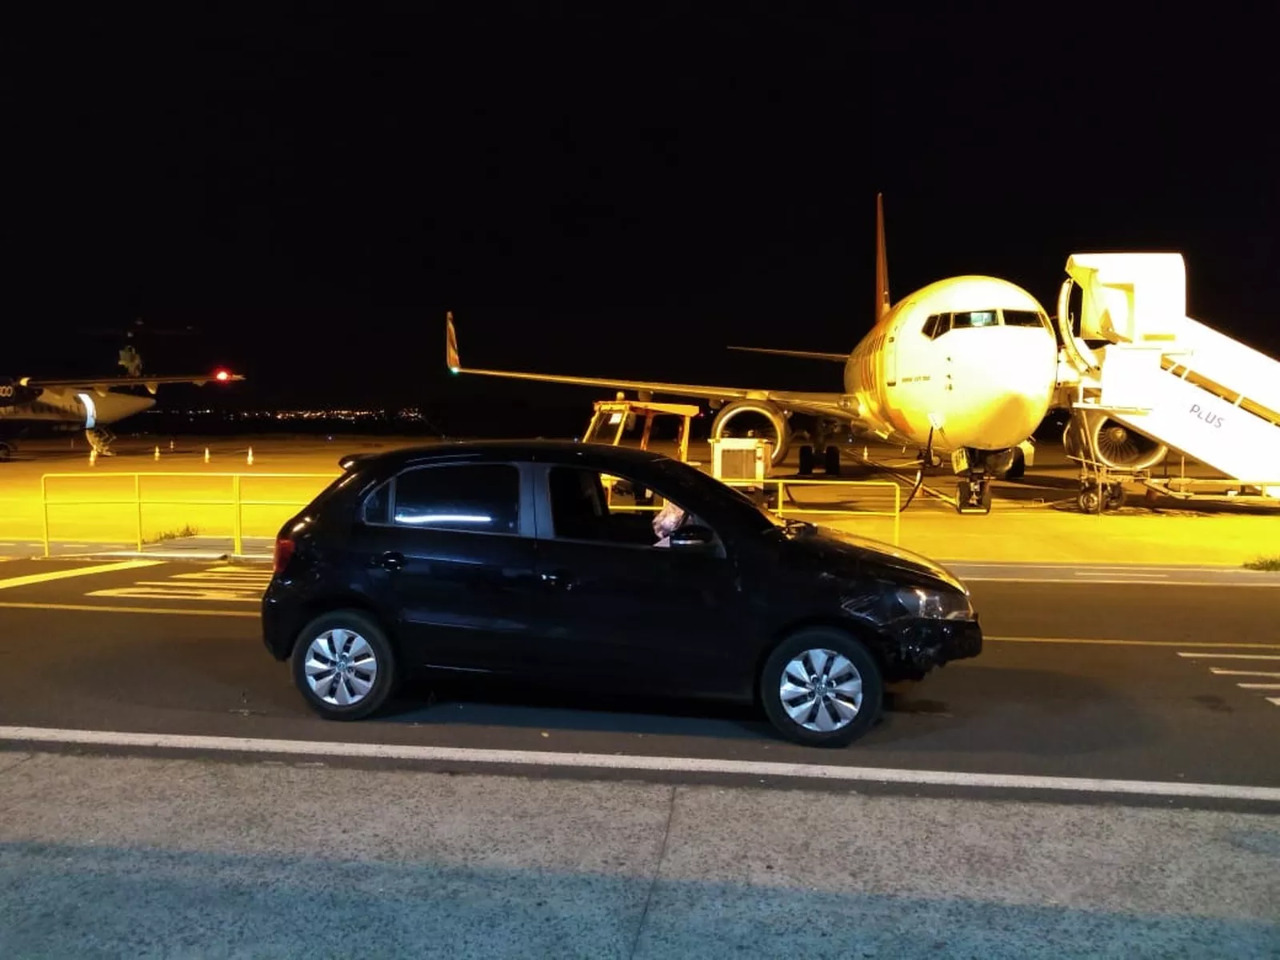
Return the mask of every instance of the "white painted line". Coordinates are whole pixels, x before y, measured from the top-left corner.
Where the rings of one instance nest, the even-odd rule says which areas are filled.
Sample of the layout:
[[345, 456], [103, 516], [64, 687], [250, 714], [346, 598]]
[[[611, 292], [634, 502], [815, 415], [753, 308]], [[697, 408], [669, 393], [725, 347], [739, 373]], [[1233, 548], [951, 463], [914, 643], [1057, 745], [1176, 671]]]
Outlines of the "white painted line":
[[1130, 573], [1112, 570], [1088, 570], [1084, 571], [1075, 571], [1074, 576], [1081, 577], [1121, 576], [1127, 579], [1167, 579], [1169, 575], [1160, 573], [1143, 571]]
[[102, 564], [68, 570], [57, 570], [0, 580], [0, 590], [63, 579], [106, 573], [157, 565], [160, 561], [144, 560], [136, 560], [106, 564]]
[[1272, 683], [1237, 683], [1237, 686], [1243, 689], [1254, 690], [1280, 690], [1280, 684]]
[[736, 775], [883, 783], [905, 783], [951, 787], [970, 787], [1263, 801], [1280, 803], [1280, 787], [1081, 778], [729, 760], [725, 759], [460, 748], [446, 747], [180, 735], [0, 726], [0, 741], [159, 748], [195, 751], [210, 751], [445, 762]]
[[1275, 705], [1280, 706], [1280, 697], [1268, 697], [1267, 700]]
[[1280, 655], [1244, 654], [1233, 654], [1198, 652], [1180, 652], [1176, 655], [1186, 658], [1216, 658], [1235, 659], [1258, 660], [1280, 660]]
[[1186, 647], [1203, 646], [1215, 649], [1259, 649], [1280, 650], [1280, 643], [1253, 642], [1233, 643], [1218, 643], [1208, 642], [1201, 644], [1184, 641], [1133, 640], [1106, 638], [1060, 638], [1004, 636], [984, 636], [984, 642], [994, 642], [1048, 644], [1109, 645], [1143, 647]]
[[1211, 673], [1223, 676], [1248, 676], [1259, 677], [1280, 678], [1280, 672], [1251, 671], [1245, 670], [1234, 670], [1215, 667], [1210, 667]]

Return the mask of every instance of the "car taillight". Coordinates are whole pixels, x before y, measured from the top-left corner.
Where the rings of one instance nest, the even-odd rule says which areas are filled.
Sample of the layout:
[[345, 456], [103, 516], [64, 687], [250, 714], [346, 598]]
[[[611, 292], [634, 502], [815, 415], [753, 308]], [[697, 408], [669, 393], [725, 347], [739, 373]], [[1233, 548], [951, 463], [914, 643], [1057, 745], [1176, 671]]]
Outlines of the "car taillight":
[[273, 575], [282, 573], [293, 555], [295, 548], [294, 540], [284, 537], [278, 537], [275, 542], [273, 557]]

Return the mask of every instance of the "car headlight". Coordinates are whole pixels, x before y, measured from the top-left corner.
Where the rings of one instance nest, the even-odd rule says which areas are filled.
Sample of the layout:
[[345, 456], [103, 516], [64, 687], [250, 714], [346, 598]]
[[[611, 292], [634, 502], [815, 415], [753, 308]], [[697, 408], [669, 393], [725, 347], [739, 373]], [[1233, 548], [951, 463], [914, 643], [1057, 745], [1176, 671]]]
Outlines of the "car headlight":
[[972, 619], [973, 610], [968, 597], [962, 593], [918, 587], [903, 587], [896, 592], [897, 599], [909, 616], [925, 619], [952, 620], [965, 620]]

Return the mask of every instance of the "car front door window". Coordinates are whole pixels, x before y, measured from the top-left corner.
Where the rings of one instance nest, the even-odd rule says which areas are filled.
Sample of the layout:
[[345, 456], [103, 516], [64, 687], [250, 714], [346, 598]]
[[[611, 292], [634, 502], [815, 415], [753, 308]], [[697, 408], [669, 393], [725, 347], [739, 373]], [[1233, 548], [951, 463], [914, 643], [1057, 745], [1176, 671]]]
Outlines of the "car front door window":
[[556, 539], [639, 547], [669, 547], [671, 533], [685, 524], [705, 525], [701, 520], [674, 501], [632, 479], [576, 467], [554, 467], [549, 470], [547, 483], [551, 525]]
[[669, 546], [672, 532], [701, 522], [694, 511], [664, 500], [661, 491], [650, 490], [641, 481], [582, 468], [553, 466], [546, 471], [546, 501], [551, 523], [539, 523], [537, 572], [545, 585], [546, 648], [561, 675], [585, 675], [624, 682], [631, 687], [677, 693], [683, 680], [670, 669], [675, 659], [696, 676], [731, 675], [721, 669], [732, 645], [733, 621], [739, 614], [735, 569], [718, 540], [704, 546]]

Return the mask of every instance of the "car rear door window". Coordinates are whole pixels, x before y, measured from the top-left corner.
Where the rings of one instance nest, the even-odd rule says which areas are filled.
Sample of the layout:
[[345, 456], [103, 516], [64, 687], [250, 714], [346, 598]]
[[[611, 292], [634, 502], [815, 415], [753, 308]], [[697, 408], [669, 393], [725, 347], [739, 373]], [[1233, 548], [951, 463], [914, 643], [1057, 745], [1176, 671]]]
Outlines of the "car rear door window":
[[388, 522], [388, 512], [390, 501], [390, 492], [391, 484], [390, 481], [383, 483], [366, 497], [361, 508], [361, 515], [363, 522], [370, 524], [384, 524]]
[[520, 478], [518, 467], [508, 464], [464, 464], [414, 468], [398, 475], [395, 480], [392, 521], [397, 524], [425, 529], [511, 534], [518, 533]]

